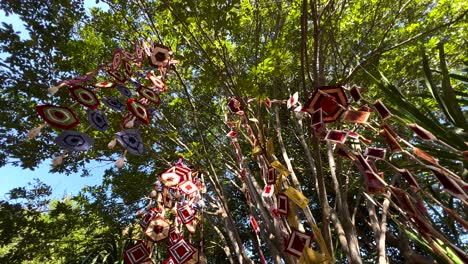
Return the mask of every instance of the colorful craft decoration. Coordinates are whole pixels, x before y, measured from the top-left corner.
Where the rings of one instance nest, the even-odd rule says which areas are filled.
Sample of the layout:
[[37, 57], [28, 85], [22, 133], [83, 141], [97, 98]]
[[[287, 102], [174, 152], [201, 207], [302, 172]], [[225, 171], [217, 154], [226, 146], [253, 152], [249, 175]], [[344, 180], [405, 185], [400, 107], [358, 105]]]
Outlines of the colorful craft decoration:
[[191, 207], [187, 205], [180, 206], [177, 210], [178, 215], [182, 222], [182, 223], [186, 224], [192, 221], [195, 217], [195, 213]]
[[36, 111], [42, 118], [48, 124], [57, 128], [64, 129], [71, 129], [78, 125], [81, 122], [77, 118], [75, 114], [70, 108], [66, 107], [61, 107], [49, 105], [42, 105], [36, 107]]
[[302, 254], [305, 248], [308, 248], [311, 244], [312, 236], [299, 231], [295, 229], [293, 229], [288, 241], [286, 248], [286, 252], [287, 252], [295, 256], [300, 257]]
[[155, 219], [158, 215], [158, 213], [153, 209], [147, 212], [140, 221], [139, 223], [141, 227], [145, 230], [148, 228], [154, 218]]
[[110, 89], [115, 87], [116, 85], [116, 83], [105, 81], [101, 81], [103, 82], [98, 82], [93, 84], [94, 87], [102, 89]]
[[[187, 242], [184, 238], [184, 234], [193, 234], [197, 232], [197, 227], [202, 215], [203, 208], [200, 204], [202, 191], [205, 187], [200, 173], [191, 169], [184, 164], [181, 158], [177, 163], [162, 172], [158, 175], [158, 179], [155, 183], [155, 187], [150, 196], [152, 198], [139, 222], [144, 233], [150, 249], [152, 248], [152, 243], [167, 243], [168, 247], [167, 250], [170, 257], [165, 263], [198, 263], [199, 249]], [[176, 214], [168, 214], [165, 212], [176, 212]], [[190, 191], [185, 187], [190, 185]]]
[[182, 238], [179, 240], [173, 245], [168, 248], [168, 252], [175, 264], [184, 264], [188, 262], [196, 252], [195, 248], [185, 241], [186, 240]]
[[130, 89], [126, 87], [126, 86], [122, 84], [118, 84], [116, 88], [120, 93], [123, 96], [129, 99], [129, 97], [130, 99], [133, 95]]
[[143, 241], [138, 241], [138, 242], [132, 245], [125, 250], [124, 255], [124, 260], [126, 264], [138, 264], [143, 263], [149, 261], [151, 261], [149, 251], [146, 245]]
[[348, 136], [348, 132], [344, 131], [334, 130], [330, 130], [325, 137], [325, 140], [341, 144], [345, 143], [346, 140]]
[[359, 89], [360, 89], [357, 85], [353, 85], [351, 89], [350, 90], [350, 94], [353, 99], [355, 102], [359, 102], [360, 101], [362, 97], [360, 92]]
[[236, 98], [231, 98], [229, 101], [227, 106], [231, 113], [242, 114], [243, 112], [243, 108], [240, 101]]
[[68, 89], [71, 95], [76, 101], [82, 105], [91, 109], [97, 109], [100, 103], [99, 100], [92, 90], [89, 89], [82, 86], [73, 86]]
[[114, 79], [121, 83], [124, 83], [126, 81], [126, 77], [125, 76], [121, 71], [109, 69], [109, 70], [105, 71], [111, 76], [115, 78]]
[[147, 99], [152, 103], [157, 105], [160, 103], [160, 99], [159, 94], [152, 90], [146, 87], [142, 86], [141, 86], [137, 88], [137, 92], [143, 97]]
[[[162, 94], [167, 88], [165, 81], [172, 67], [177, 61], [173, 60], [173, 54], [169, 47], [163, 45], [143, 42], [135, 45], [135, 54], [119, 49], [115, 51], [111, 63], [102, 65], [86, 75], [62, 82], [56, 86], [49, 88], [50, 93], [55, 93], [61, 88], [67, 86], [71, 97], [78, 103], [85, 107], [87, 119], [89, 126], [81, 130], [92, 128], [104, 133], [111, 133], [115, 135], [115, 139], [108, 143], [108, 148], [113, 149], [117, 142], [126, 150], [115, 163], [118, 168], [123, 167], [125, 154], [144, 155], [144, 143], [139, 130], [140, 124], [149, 124], [157, 111], [154, 107], [160, 103]], [[166, 263], [198, 263], [199, 250], [184, 239], [184, 234], [197, 232], [202, 216], [201, 194], [205, 191], [204, 181], [200, 178], [201, 174], [192, 171], [181, 160], [159, 175], [154, 190], [150, 193], [151, 200], [139, 223], [143, 230], [144, 238], [127, 248], [124, 253], [124, 263], [154, 263], [151, 259], [153, 244], [168, 240], [167, 252], [171, 256]], [[70, 106], [41, 105], [36, 107], [37, 113], [49, 125], [63, 130], [54, 141], [67, 151], [88, 151], [94, 144], [94, 140], [82, 132], [69, 130], [78, 126], [80, 121], [74, 111], [83, 111], [74, 104]], [[37, 136], [46, 124], [42, 124], [29, 132], [30, 137]], [[60, 165], [66, 154], [61, 154], [54, 159], [54, 164]], [[143, 68], [144, 58], [156, 68]], [[97, 77], [102, 71], [111, 79], [103, 80]], [[119, 121], [107, 119], [111, 116], [121, 116]], [[115, 111], [112, 115], [106, 115], [106, 108]], [[120, 126], [120, 131], [108, 131]], [[120, 93], [117, 97], [114, 88]], [[177, 214], [165, 214], [172, 211]], [[150, 109], [149, 104], [154, 105]]]
[[146, 107], [141, 103], [132, 99], [129, 99], [127, 102], [127, 106], [129, 110], [137, 119], [146, 124], [149, 124], [150, 120], [149, 119], [149, 115], [148, 115]]
[[91, 126], [96, 129], [102, 132], [106, 131], [109, 127], [109, 124], [104, 112], [100, 110], [88, 110], [87, 113], [88, 120]]
[[197, 191], [198, 191], [198, 188], [192, 181], [188, 180], [189, 181], [185, 181], [180, 184], [179, 185], [180, 190], [184, 193], [188, 195], [192, 194]]
[[160, 217], [155, 217], [150, 223], [145, 232], [145, 234], [148, 238], [150, 240], [154, 242], [159, 242], [167, 238], [169, 234], [170, 224], [162, 218]]
[[102, 99], [102, 102], [107, 106], [113, 110], [120, 112], [124, 111], [126, 108], [125, 104], [123, 103], [122, 102], [120, 99], [112, 97], [106, 97]]
[[[416, 179], [408, 169], [400, 169], [387, 158], [395, 153], [400, 153], [432, 173], [446, 192], [466, 204], [468, 201], [467, 186], [459, 176], [440, 165], [437, 159], [421, 149], [416, 147], [396, 133], [389, 124], [389, 120], [396, 119], [400, 125], [406, 121], [392, 114], [382, 101], [378, 100], [373, 104], [369, 104], [361, 95], [361, 88], [356, 85], [347, 90], [355, 103], [362, 104], [353, 108], [347, 98], [345, 88], [341, 86], [326, 86], [316, 88], [303, 108], [296, 92], [287, 100], [271, 100], [267, 97], [263, 102], [268, 112], [276, 104], [285, 104], [287, 109], [291, 109], [301, 123], [306, 116], [310, 117], [310, 125], [313, 130], [313, 135], [321, 142], [326, 142], [329, 147], [335, 148], [335, 153], [347, 159], [356, 165], [362, 176], [365, 188], [366, 198], [391, 192], [397, 201], [391, 205], [401, 212], [405, 212], [401, 216], [413, 225], [427, 242], [434, 247], [433, 237], [443, 238], [425, 217], [429, 215], [419, 194], [413, 198], [404, 191], [387, 183], [385, 174], [379, 170], [380, 164], [384, 163], [394, 169], [408, 185], [411, 191], [416, 191], [433, 200], [443, 208], [447, 208], [428, 193], [420, 188]], [[275, 219], [274, 229], [281, 233], [289, 233], [284, 251], [299, 258], [299, 263], [319, 263], [333, 260], [318, 228], [313, 228], [314, 237], [304, 233], [295, 211], [297, 207], [307, 212], [308, 200], [299, 189], [293, 187], [287, 177], [291, 172], [274, 157], [274, 151], [270, 140], [265, 139], [267, 132], [250, 125], [250, 122], [258, 122], [259, 118], [249, 115], [260, 112], [255, 108], [263, 104], [256, 104], [254, 110], [248, 104], [255, 100], [247, 98], [243, 100], [233, 96], [228, 101], [227, 106], [226, 123], [230, 131], [225, 135], [231, 140], [237, 156], [240, 179], [244, 184], [243, 190], [248, 206], [252, 210], [251, 192], [260, 192], [263, 205], [270, 206], [271, 217]], [[240, 143], [242, 135], [251, 146], [251, 160], [259, 165], [263, 182], [263, 192], [253, 188], [247, 171]], [[458, 156], [463, 153], [442, 142], [432, 133], [416, 123], [410, 123], [405, 126], [420, 139], [453, 150]], [[359, 134], [360, 128], [373, 132], [387, 143], [388, 149], [379, 145], [373, 146], [373, 141]], [[255, 214], [251, 212], [249, 219], [259, 243], [259, 230]], [[452, 211], [447, 211], [463, 226], [468, 226], [465, 221]], [[311, 247], [313, 241], [320, 246], [322, 253], [315, 252]], [[281, 224], [285, 222], [292, 228], [292, 232], [287, 232]], [[334, 122], [339, 122], [340, 130], [330, 128]], [[383, 121], [378, 128], [373, 127], [379, 117]], [[456, 253], [461, 259], [465, 259], [465, 255]], [[454, 252], [461, 251], [456, 247], [451, 247]], [[285, 221], [275, 221], [282, 217]], [[263, 253], [259, 252], [263, 262]], [[375, 111], [379, 116], [372, 115]]]
[[285, 215], [287, 216], [288, 214], [289, 202], [288, 197], [284, 194], [279, 193], [277, 199], [277, 209], [280, 214]]
[[133, 130], [127, 130], [121, 131], [115, 134], [118, 142], [130, 153], [137, 155], [142, 155], [144, 150], [144, 146], [143, 143], [139, 130], [131, 129]]
[[336, 121], [345, 110], [348, 105], [347, 98], [345, 93], [343, 87], [339, 86], [324, 86], [316, 89], [307, 103], [306, 108], [309, 113], [312, 113], [319, 109], [322, 109], [323, 115], [323, 122], [328, 123]]
[[151, 64], [156, 67], [163, 65], [165, 61], [169, 60], [171, 53], [171, 49], [168, 47], [160, 44], [156, 44], [150, 49], [151, 54], [149, 55], [150, 63]]
[[348, 109], [345, 113], [343, 119], [344, 122], [355, 123], [360, 123], [358, 124], [367, 123], [368, 120], [370, 116], [371, 112], [363, 111], [359, 111]]
[[83, 133], [75, 131], [70, 131], [66, 130], [61, 133], [54, 141], [64, 149], [70, 151], [86, 151], [90, 149], [94, 144], [94, 140], [89, 137], [89, 136]]

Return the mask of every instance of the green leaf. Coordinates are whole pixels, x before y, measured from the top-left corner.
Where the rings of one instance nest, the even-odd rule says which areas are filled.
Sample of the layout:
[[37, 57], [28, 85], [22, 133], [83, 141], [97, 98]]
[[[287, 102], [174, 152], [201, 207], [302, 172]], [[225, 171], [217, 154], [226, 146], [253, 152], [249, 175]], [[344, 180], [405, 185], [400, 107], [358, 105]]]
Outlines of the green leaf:
[[391, 103], [396, 106], [391, 110], [402, 118], [411, 122], [415, 122], [422, 126], [434, 134], [439, 138], [445, 142], [456, 148], [462, 148], [464, 145], [464, 141], [463, 136], [458, 135], [454, 130], [448, 130], [444, 125], [443, 127], [433, 115], [431, 119], [423, 113], [427, 113], [430, 117], [432, 114], [426, 110], [422, 111], [416, 107], [413, 103], [403, 96], [399, 90], [384, 76], [382, 72], [379, 72], [381, 76], [382, 81], [380, 81], [371, 74], [372, 73], [367, 72], [377, 83], [379, 88], [384, 92]]
[[466, 76], [461, 75], [453, 73], [450, 73], [449, 75], [450, 77], [461, 81], [466, 82], [468, 83], [468, 77]]
[[455, 93], [450, 83], [450, 78], [449, 73], [447, 68], [445, 55], [443, 43], [439, 43], [438, 47], [439, 49], [440, 65], [443, 75], [441, 97], [442, 101], [446, 108], [450, 117], [450, 118], [455, 126], [466, 129], [468, 126], [460, 107], [457, 101]]

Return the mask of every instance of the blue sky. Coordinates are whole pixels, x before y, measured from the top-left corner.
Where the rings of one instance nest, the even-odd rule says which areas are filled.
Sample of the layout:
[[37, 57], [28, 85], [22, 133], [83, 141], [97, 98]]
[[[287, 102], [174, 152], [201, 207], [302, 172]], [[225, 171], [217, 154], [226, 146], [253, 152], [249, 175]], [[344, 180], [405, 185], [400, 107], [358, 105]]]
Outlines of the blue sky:
[[[99, 184], [102, 182], [102, 178], [105, 169], [114, 165], [111, 163], [104, 163], [93, 162], [85, 167], [91, 171], [91, 176], [87, 177], [80, 177], [80, 174], [65, 175], [61, 174], [53, 174], [49, 172], [51, 160], [46, 160], [37, 168], [33, 171], [29, 170], [23, 170], [19, 167], [8, 165], [0, 168], [0, 200], [8, 198], [4, 195], [11, 189], [17, 187], [25, 186], [28, 182], [32, 182], [34, 178], [38, 178], [43, 182], [51, 186], [53, 191], [53, 198], [59, 199], [66, 195], [75, 194], [86, 185], [91, 186]], [[21, 32], [21, 38], [25, 39], [29, 37], [19, 17], [15, 15], [10, 15], [6, 17], [4, 12], [0, 9], [0, 22], [5, 22], [9, 24], [12, 24], [14, 29]], [[102, 9], [108, 9], [107, 5], [101, 2], [97, 5], [95, 0], [84, 0], [85, 8], [98, 7]], [[0, 59], [5, 57], [5, 54], [0, 54]], [[40, 135], [39, 137], [35, 140], [40, 140]]]

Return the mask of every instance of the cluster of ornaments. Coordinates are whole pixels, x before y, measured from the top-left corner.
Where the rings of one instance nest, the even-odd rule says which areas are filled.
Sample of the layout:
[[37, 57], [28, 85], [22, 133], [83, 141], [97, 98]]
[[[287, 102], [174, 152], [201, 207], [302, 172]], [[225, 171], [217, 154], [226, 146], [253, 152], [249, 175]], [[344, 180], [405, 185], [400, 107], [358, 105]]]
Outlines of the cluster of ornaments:
[[158, 179], [155, 183], [155, 189], [150, 193], [151, 201], [145, 210], [138, 213], [141, 217], [139, 224], [141, 226], [145, 239], [139, 241], [125, 250], [124, 257], [126, 264], [147, 263], [153, 263], [152, 258], [153, 246], [155, 243], [167, 245], [167, 252], [170, 257], [162, 263], [167, 264], [173, 263], [176, 264], [199, 263], [199, 253], [203, 248], [203, 240], [200, 240], [199, 246], [194, 246], [185, 238], [184, 234], [188, 234], [188, 237], [197, 232], [197, 226], [200, 221], [203, 208], [203, 203], [201, 195], [206, 192], [205, 186], [200, 174], [183, 164], [181, 158], [177, 163], [160, 174]]
[[[135, 44], [135, 48], [133, 53], [120, 49], [115, 50], [111, 63], [102, 65], [85, 75], [71, 80], [63, 81], [59, 84], [48, 89], [49, 93], [54, 94], [61, 89], [67, 89], [74, 103], [69, 106], [61, 106], [49, 104], [36, 106], [36, 112], [46, 122], [31, 130], [28, 135], [31, 138], [37, 136], [46, 125], [63, 130], [54, 140], [64, 151], [52, 161], [54, 166], [59, 166], [68, 152], [81, 151], [86, 151], [93, 147], [95, 140], [83, 132], [91, 128], [101, 132], [109, 131], [114, 127], [119, 127], [119, 131], [114, 131], [115, 139], [108, 143], [108, 147], [113, 148], [118, 141], [126, 151], [120, 160], [115, 164], [119, 167], [123, 165], [124, 157], [127, 152], [136, 155], [142, 155], [144, 151], [144, 145], [138, 128], [143, 125], [148, 125], [156, 113], [156, 108], [160, 102], [160, 96], [166, 89], [165, 82], [170, 72], [171, 68], [177, 61], [173, 59], [173, 54], [170, 48], [162, 45], [151, 42], [143, 41]], [[120, 118], [116, 121], [108, 118], [109, 112], [116, 112]], [[89, 125], [79, 130], [74, 130], [81, 123]], [[113, 126], [113, 122], [119, 123]]]
[[[439, 164], [437, 159], [413, 145], [395, 132], [389, 121], [391, 117], [403, 124], [421, 140], [437, 143], [458, 155], [462, 156], [466, 153], [456, 150], [416, 123], [411, 124], [393, 114], [380, 100], [370, 103], [363, 99], [360, 92], [361, 88], [355, 85], [347, 89], [342, 86], [325, 86], [316, 88], [304, 105], [299, 102], [297, 92], [287, 100], [271, 100], [267, 98], [257, 102], [268, 110], [275, 104], [286, 105], [288, 109], [292, 109], [300, 120], [307, 116], [314, 134], [322, 141], [336, 144], [335, 153], [353, 162], [360, 171], [364, 181], [366, 194], [377, 195], [390, 191], [397, 202], [397, 207], [426, 240], [432, 242], [432, 237], [441, 237], [426, 218], [430, 217], [421, 197], [409, 194], [401, 188], [387, 183], [383, 172], [378, 170], [377, 161], [384, 162], [405, 180], [411, 191], [421, 192], [435, 200], [430, 194], [421, 189], [416, 179], [408, 169], [403, 169], [389, 162], [387, 157], [387, 149], [393, 154], [398, 153], [406, 154], [416, 162], [432, 172], [446, 192], [466, 203], [468, 186], [459, 176]], [[251, 122], [259, 122], [254, 118], [247, 119], [245, 107], [258, 100], [254, 98], [241, 98], [232, 97], [226, 105], [230, 113], [227, 117], [227, 124], [230, 129], [227, 135], [232, 141], [238, 155], [243, 182], [245, 175], [240, 146], [238, 142], [239, 130], [246, 129], [247, 138], [251, 145], [253, 157], [261, 164], [262, 178], [265, 184], [262, 194], [265, 204], [273, 204], [271, 212], [274, 218], [283, 217], [288, 221], [296, 216], [290, 205], [295, 205], [302, 209], [308, 206], [308, 200], [301, 192], [290, 186], [282, 186], [282, 179], [289, 175], [287, 168], [278, 161], [263, 161], [270, 159], [266, 144], [262, 146], [249, 124]], [[290, 221], [291, 229], [279, 227], [283, 230], [290, 230], [284, 236], [286, 252], [297, 257], [302, 261], [306, 259], [325, 260], [330, 258], [325, 250], [321, 256], [311, 249], [311, 243], [314, 238], [319, 245], [324, 241], [318, 229], [311, 234], [298, 229]], [[357, 132], [360, 128], [374, 131], [387, 144], [387, 148], [381, 146], [372, 146], [372, 141]], [[467, 221], [460, 221], [461, 217], [443, 206], [441, 207], [465, 227]], [[339, 130], [328, 128], [326, 124], [340, 122], [345, 129]], [[370, 121], [370, 117], [377, 112], [382, 122]], [[251, 215], [250, 221], [255, 231], [259, 226]], [[357, 106], [353, 106], [348, 98], [347, 92]], [[239, 117], [240, 121], [232, 121], [233, 117]], [[247, 200], [250, 195], [246, 192]]]
[[[111, 63], [103, 65], [83, 76], [62, 82], [48, 89], [49, 93], [55, 94], [61, 89], [66, 89], [74, 102], [69, 106], [61, 106], [49, 104], [36, 106], [36, 112], [46, 122], [29, 131], [28, 138], [36, 137], [47, 125], [62, 131], [53, 139], [64, 151], [54, 159], [52, 166], [60, 166], [68, 152], [87, 151], [93, 147], [95, 140], [82, 131], [93, 129], [105, 133], [118, 126], [119, 131], [113, 131], [115, 138], [108, 143], [108, 148], [113, 149], [118, 142], [125, 150], [123, 155], [114, 164], [119, 168], [123, 166], [125, 154], [144, 155], [144, 145], [139, 129], [148, 124], [157, 113], [156, 108], [160, 103], [162, 93], [166, 91], [166, 81], [176, 61], [170, 48], [153, 42], [137, 42], [133, 53], [120, 49], [115, 51]], [[124, 251], [124, 259], [126, 264], [141, 263], [152, 263], [152, 251], [154, 243], [168, 243], [167, 251], [170, 257], [163, 263], [168, 264], [198, 263], [200, 249], [190, 244], [183, 236], [186, 230], [190, 235], [196, 233], [198, 224], [201, 218], [201, 193], [205, 192], [205, 186], [200, 176], [189, 168], [181, 160], [173, 166], [161, 173], [151, 194], [151, 202], [145, 211], [139, 212], [142, 216], [140, 223], [145, 239], [136, 242]], [[110, 112], [117, 112], [118, 120], [108, 118]], [[86, 122], [88, 126], [77, 131], [76, 126]]]
[[[327, 252], [321, 254], [313, 250], [311, 246], [314, 238], [319, 243], [322, 250], [326, 251], [320, 231], [315, 225], [313, 228], [313, 234], [306, 233], [302, 226], [299, 225], [295, 212], [295, 205], [304, 210], [308, 205], [308, 200], [302, 193], [291, 186], [283, 185], [283, 181], [290, 173], [286, 167], [276, 160], [270, 162], [271, 153], [265, 153], [266, 146], [261, 147], [258, 138], [250, 125], [250, 121], [256, 122], [255, 118], [249, 120], [246, 116], [243, 105], [239, 98], [231, 98], [227, 105], [230, 113], [226, 117], [226, 122], [231, 131], [227, 135], [231, 140], [236, 151], [243, 184], [248, 185], [249, 180], [244, 162], [244, 157], [238, 139], [240, 130], [244, 129], [249, 142], [251, 143], [253, 157], [261, 166], [261, 173], [263, 181], [265, 185], [262, 194], [263, 203], [267, 206], [272, 217], [274, 226], [281, 234], [284, 240], [284, 251], [289, 254], [298, 258], [300, 263], [321, 263], [331, 258]], [[251, 211], [249, 216], [249, 220], [258, 241], [260, 241], [260, 227], [255, 217], [252, 209], [253, 205], [250, 192], [247, 188], [243, 188], [245, 197]], [[264, 102], [267, 107], [271, 108], [273, 104], [288, 104], [288, 108], [292, 98], [289, 102], [282, 100], [271, 100], [267, 98]], [[261, 263], [267, 263], [262, 251], [260, 251]], [[243, 101], [248, 104], [256, 100], [247, 98]], [[240, 117], [237, 121], [235, 117]], [[285, 190], [281, 191], [285, 186]], [[286, 221], [283, 221], [283, 216]]]

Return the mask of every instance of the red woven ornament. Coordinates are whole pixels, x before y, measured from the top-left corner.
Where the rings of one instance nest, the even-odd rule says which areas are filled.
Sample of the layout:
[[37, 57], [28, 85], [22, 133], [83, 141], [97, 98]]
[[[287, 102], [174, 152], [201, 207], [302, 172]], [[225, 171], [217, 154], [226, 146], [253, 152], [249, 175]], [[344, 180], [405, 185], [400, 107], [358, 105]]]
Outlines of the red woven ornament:
[[169, 241], [171, 245], [176, 243], [181, 237], [177, 228], [178, 227], [172, 226], [169, 231]]
[[108, 71], [107, 69], [107, 73], [110, 75], [116, 80], [121, 83], [124, 83], [126, 80], [126, 76], [122, 72], [117, 70], [113, 70], [109, 69]]
[[287, 103], [287, 107], [288, 109], [292, 107], [293, 106], [298, 103], [298, 92], [294, 93], [288, 100]]
[[392, 116], [391, 112], [388, 109], [382, 102], [378, 100], [374, 104], [374, 106], [381, 117], [384, 120]]
[[232, 138], [238, 137], [237, 136], [237, 132], [236, 132], [233, 130], [232, 130], [225, 136]]
[[251, 225], [253, 229], [257, 234], [258, 232], [259, 234], [260, 230], [259, 226], [254, 217], [250, 215], [249, 218]]
[[433, 141], [437, 139], [432, 133], [420, 126], [416, 124], [410, 124], [408, 125], [415, 134], [423, 140], [426, 141]]
[[312, 113], [311, 118], [311, 126], [314, 127], [319, 126], [317, 125], [323, 124], [323, 112], [321, 108], [319, 108], [314, 112]]
[[198, 191], [198, 187], [191, 181], [186, 181], [180, 184], [179, 185], [180, 190], [184, 193], [188, 195], [190, 195], [197, 191]]
[[66, 107], [60, 107], [49, 105], [42, 105], [36, 107], [36, 112], [40, 115], [42, 119], [50, 125], [57, 128], [66, 129], [71, 129], [80, 123], [75, 114], [70, 108]]
[[171, 167], [160, 175], [160, 180], [165, 186], [169, 187], [173, 187], [178, 185], [181, 180], [182, 176], [175, 171], [174, 167]]
[[366, 185], [366, 191], [371, 194], [382, 194], [385, 190], [385, 186], [379, 178], [383, 180], [385, 174], [381, 173], [376, 174], [376, 173], [370, 171], [366, 171], [365, 173]]
[[448, 174], [446, 172], [439, 168], [431, 166], [431, 170], [436, 177], [442, 185], [444, 189], [444, 190], [453, 196], [463, 201], [468, 199], [468, 197], [466, 193], [454, 179], [450, 178]]
[[188, 205], [186, 205], [179, 207], [177, 210], [178, 215], [183, 223], [186, 224], [192, 221], [195, 217], [195, 213], [192, 208]]
[[182, 238], [178, 241], [178, 242], [168, 248], [168, 252], [175, 264], [184, 264], [188, 262], [195, 253], [195, 249], [187, 242]]
[[95, 88], [108, 89], [114, 88], [116, 85], [116, 83], [105, 81], [101, 82], [98, 82], [93, 84], [93, 85]]
[[382, 148], [375, 148], [369, 147], [367, 148], [366, 149], [364, 155], [372, 158], [379, 159], [385, 159], [386, 149]]
[[363, 111], [347, 110], [344, 115], [343, 120], [343, 122], [356, 123], [360, 124], [365, 123], [367, 123], [367, 121], [369, 118], [371, 113], [369, 112]]
[[295, 256], [300, 257], [302, 254], [305, 248], [309, 247], [311, 243], [312, 237], [312, 236], [299, 231], [295, 229], [293, 229], [288, 241], [286, 249], [286, 253], [287, 252]]
[[132, 99], [129, 99], [127, 102], [127, 107], [128, 109], [137, 119], [146, 124], [149, 124], [149, 117], [147, 111], [146, 106], [139, 102]]
[[411, 199], [404, 190], [401, 189], [390, 185], [390, 189], [393, 194], [393, 198], [394, 196], [398, 202], [399, 207], [406, 213], [412, 216], [417, 214], [416, 208], [415, 207]]
[[166, 259], [166, 260], [161, 263], [163, 264], [175, 264], [175, 263], [172, 258], [170, 258]]
[[151, 73], [149, 73], [148, 72], [147, 77], [151, 82], [155, 88], [162, 92], [166, 90], [167, 86], [166, 85], [161, 77], [158, 77]]
[[412, 188], [419, 190], [420, 188], [418, 183], [412, 174], [406, 169], [398, 169], [398, 171]]
[[170, 56], [170, 51], [171, 51], [169, 47], [159, 44], [153, 44], [151, 48], [151, 55], [149, 56], [149, 60], [150, 64], [157, 67], [158, 66], [163, 65], [163, 63], [169, 60]]
[[123, 62], [127, 61], [131, 61], [134, 60], [134, 56], [133, 53], [131, 53], [125, 50], [123, 50], [121, 51]]
[[227, 106], [231, 113], [236, 113], [234, 114], [242, 115], [243, 113], [243, 107], [240, 101], [236, 98], [231, 98], [227, 105]]
[[123, 66], [124, 64], [124, 69], [127, 76], [130, 77], [133, 75], [132, 67], [130, 63], [126, 61], [124, 61]]
[[274, 185], [269, 184], [267, 185], [266, 185], [262, 193], [262, 196], [268, 198], [273, 196], [274, 192]]
[[348, 133], [344, 131], [334, 130], [330, 130], [325, 137], [325, 140], [331, 141], [337, 143], [342, 144], [345, 142], [348, 135]]
[[359, 90], [359, 87], [355, 85], [353, 85], [350, 91], [350, 94], [353, 99], [355, 102], [359, 102], [360, 101], [362, 97]]
[[273, 168], [268, 168], [267, 177], [266, 182], [267, 180], [267, 184], [275, 184], [276, 182], [276, 170]]
[[112, 69], [117, 69], [121, 62], [121, 56], [122, 58], [121, 51], [120, 49], [116, 49], [113, 55], [112, 64]]
[[162, 198], [163, 198], [164, 207], [168, 208], [172, 208], [174, 205], [173, 197], [169, 190], [166, 187], [163, 192]]
[[404, 151], [403, 150], [401, 146], [399, 144], [396, 138], [396, 135], [390, 127], [386, 124], [385, 124], [381, 126], [383, 129], [379, 132], [380, 134], [384, 139], [387, 144], [390, 148], [393, 153], [396, 153]]
[[150, 101], [152, 103], [157, 105], [160, 104], [160, 98], [159, 94], [152, 90], [146, 87], [142, 86], [141, 86], [137, 88], [137, 92], [143, 97]]
[[347, 136], [353, 139], [359, 139], [359, 135], [356, 133], [352, 131], [345, 131], [347, 132]]
[[150, 224], [152, 220], [156, 217], [157, 217], [158, 213], [156, 211], [152, 210], [151, 210], [147, 212], [140, 221], [139, 223], [143, 230], [146, 230]]
[[277, 199], [277, 209], [280, 214], [284, 215], [288, 215], [288, 211], [289, 205], [288, 197], [284, 194], [278, 194]]
[[171, 187], [176, 185], [181, 182], [188, 181], [192, 180], [192, 170], [189, 168], [181, 164], [179, 164], [171, 167], [161, 174], [161, 181], [167, 186]]
[[156, 218], [154, 219], [153, 219], [145, 232], [145, 234], [148, 238], [150, 240], [154, 242], [158, 242], [163, 240], [167, 238], [169, 233], [170, 225], [170, 224], [163, 219], [161, 218]]
[[413, 150], [413, 154], [414, 154], [420, 158], [421, 158], [437, 166], [438, 164], [438, 160], [432, 156], [420, 149], [415, 147], [413, 147], [412, 152]]
[[323, 113], [323, 122], [327, 123], [336, 121], [344, 111], [344, 110], [348, 105], [347, 98], [344, 92], [343, 87], [339, 86], [324, 86], [316, 89], [307, 103], [306, 108], [309, 113], [313, 113], [318, 109], [322, 109]]
[[149, 251], [145, 243], [141, 241], [139, 241], [133, 245], [129, 246], [124, 252], [124, 260], [126, 264], [140, 264], [147, 261], [151, 261]]
[[76, 101], [82, 105], [91, 109], [95, 109], [99, 106], [100, 102], [99, 100], [93, 91], [89, 89], [82, 86], [73, 86], [75, 87], [71, 87], [68, 89], [71, 95]]

